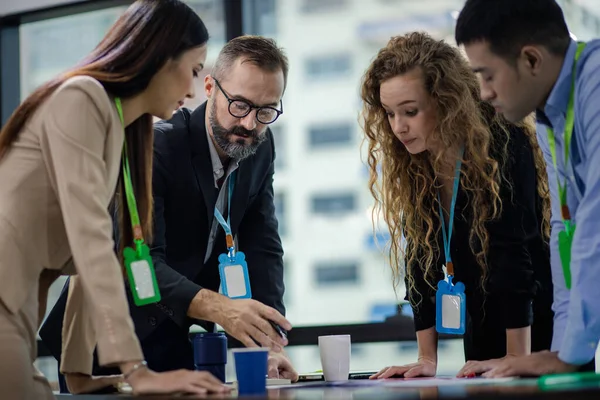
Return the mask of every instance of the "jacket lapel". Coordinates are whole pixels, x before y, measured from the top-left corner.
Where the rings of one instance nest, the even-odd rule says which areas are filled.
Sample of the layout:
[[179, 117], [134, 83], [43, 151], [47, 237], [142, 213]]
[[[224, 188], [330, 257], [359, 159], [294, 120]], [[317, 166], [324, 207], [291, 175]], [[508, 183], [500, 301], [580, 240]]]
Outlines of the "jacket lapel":
[[206, 229], [210, 231], [210, 228], [218, 193], [214, 185], [214, 178], [211, 158], [207, 140], [207, 135], [205, 123], [206, 102], [200, 106], [191, 114], [189, 126], [190, 143], [192, 144], [192, 164], [197, 182], [200, 190], [203, 196], [207, 214], [207, 220], [208, 222]]

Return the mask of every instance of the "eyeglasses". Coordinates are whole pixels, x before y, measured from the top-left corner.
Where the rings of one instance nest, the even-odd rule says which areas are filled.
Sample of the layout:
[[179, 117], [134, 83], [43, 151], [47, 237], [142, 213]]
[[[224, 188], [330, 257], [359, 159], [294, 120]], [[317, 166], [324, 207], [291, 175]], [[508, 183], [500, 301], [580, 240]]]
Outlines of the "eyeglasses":
[[233, 117], [240, 118], [246, 117], [253, 109], [257, 109], [256, 118], [259, 123], [264, 124], [270, 124], [276, 121], [279, 116], [283, 113], [283, 107], [282, 100], [280, 100], [280, 104], [281, 110], [268, 106], [256, 106], [244, 100], [232, 99], [223, 89], [217, 79], [213, 78], [217, 86], [229, 103], [228, 110]]

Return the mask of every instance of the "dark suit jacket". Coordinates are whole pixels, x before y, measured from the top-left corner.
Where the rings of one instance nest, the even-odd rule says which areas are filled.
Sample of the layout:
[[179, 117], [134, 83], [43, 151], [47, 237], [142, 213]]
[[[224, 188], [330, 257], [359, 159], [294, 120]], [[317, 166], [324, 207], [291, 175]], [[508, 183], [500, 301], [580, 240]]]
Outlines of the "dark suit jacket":
[[[153, 130], [155, 134], [153, 179], [155, 228], [151, 251], [162, 298], [161, 303], [138, 307], [134, 306], [129, 292], [130, 311], [149, 366], [158, 371], [193, 367], [192, 351], [188, 339], [188, 331], [191, 324], [201, 323], [210, 330], [213, 326], [187, 318], [187, 310], [193, 297], [203, 288], [217, 291], [220, 284], [217, 256], [226, 251], [224, 231], [219, 227], [211, 257], [205, 265], [204, 261], [218, 192], [214, 185], [213, 171], [205, 127], [206, 102], [191, 113], [186, 109], [179, 110], [171, 120], [158, 122]], [[283, 251], [277, 227], [273, 197], [273, 182], [275, 151], [272, 133], [267, 129], [267, 138], [254, 155], [240, 162], [231, 205], [231, 228], [238, 241], [239, 249], [246, 254], [253, 298], [286, 314], [283, 302]], [[61, 297], [42, 326], [40, 336], [55, 357], [60, 360], [62, 322], [67, 291], [63, 290]], [[95, 366], [95, 373], [109, 373], [99, 369]]]

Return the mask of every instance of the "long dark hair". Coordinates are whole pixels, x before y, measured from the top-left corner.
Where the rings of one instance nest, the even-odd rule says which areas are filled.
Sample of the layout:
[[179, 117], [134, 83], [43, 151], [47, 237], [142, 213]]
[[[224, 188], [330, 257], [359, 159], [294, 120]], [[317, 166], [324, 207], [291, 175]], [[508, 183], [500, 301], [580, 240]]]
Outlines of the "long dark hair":
[[[201, 19], [190, 7], [178, 0], [136, 0], [115, 23], [95, 49], [76, 66], [38, 88], [16, 109], [0, 132], [0, 159], [8, 152], [25, 125], [42, 103], [63, 83], [74, 76], [89, 76], [99, 81], [108, 93], [116, 97], [125, 98], [135, 96], [147, 88], [152, 78], [168, 60], [177, 58], [187, 50], [204, 45], [210, 39], [207, 30]], [[153, 140], [152, 115], [144, 114], [126, 127], [125, 131], [133, 185], [142, 227], [146, 240], [151, 241], [153, 204], [152, 197], [152, 174]], [[122, 172], [114, 199], [119, 210], [120, 256], [124, 247], [133, 244], [133, 231], [129, 226], [129, 212], [124, 193]]]

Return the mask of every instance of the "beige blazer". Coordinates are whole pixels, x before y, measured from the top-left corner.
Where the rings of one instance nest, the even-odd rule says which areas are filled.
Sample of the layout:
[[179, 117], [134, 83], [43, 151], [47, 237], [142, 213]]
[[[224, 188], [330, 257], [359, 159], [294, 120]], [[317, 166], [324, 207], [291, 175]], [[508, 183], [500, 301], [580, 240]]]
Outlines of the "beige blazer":
[[0, 161], [0, 298], [10, 312], [17, 313], [24, 305], [31, 290], [36, 290], [42, 269], [62, 270], [67, 274], [78, 273], [71, 287], [63, 329], [63, 371], [91, 373], [91, 359], [96, 343], [100, 365], [112, 365], [123, 362], [144, 359], [129, 313], [121, 267], [113, 250], [112, 221], [107, 209], [114, 193], [119, 173], [124, 134], [114, 103], [97, 80], [83, 76], [69, 79], [37, 110], [8, 153]]

